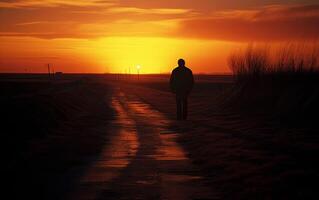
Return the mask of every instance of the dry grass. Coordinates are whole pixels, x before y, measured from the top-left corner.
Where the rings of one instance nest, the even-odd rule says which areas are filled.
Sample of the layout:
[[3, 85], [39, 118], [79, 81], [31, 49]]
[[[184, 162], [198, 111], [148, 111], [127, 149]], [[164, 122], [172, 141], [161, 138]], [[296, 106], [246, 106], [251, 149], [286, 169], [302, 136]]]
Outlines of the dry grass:
[[319, 84], [319, 43], [293, 43], [289, 44], [272, 46], [268, 45], [261, 46], [249, 44], [245, 50], [237, 51], [230, 55], [229, 60], [229, 65], [233, 72], [236, 82], [232, 91], [226, 96], [227, 100], [225, 104], [227, 108], [235, 108], [252, 114], [261, 113], [273, 116], [279, 122], [281, 126], [316, 126], [316, 120], [314, 117], [319, 111], [319, 107], [316, 102], [319, 100], [319, 92], [316, 86]]
[[248, 45], [245, 50], [240, 50], [232, 53], [229, 57], [228, 61], [231, 69], [238, 82], [253, 81], [258, 81], [266, 77], [281, 77], [282, 80], [285, 77], [299, 77], [319, 75], [319, 43], [293, 43], [277, 46], [268, 46], [270, 45], [259, 46], [251, 44]]

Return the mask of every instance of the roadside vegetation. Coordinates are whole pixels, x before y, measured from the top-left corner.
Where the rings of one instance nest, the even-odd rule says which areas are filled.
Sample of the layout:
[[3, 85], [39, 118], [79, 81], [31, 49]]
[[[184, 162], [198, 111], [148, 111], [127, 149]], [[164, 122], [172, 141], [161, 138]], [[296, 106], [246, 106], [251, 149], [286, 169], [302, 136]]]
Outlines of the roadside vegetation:
[[234, 75], [235, 81], [235, 85], [227, 104], [239, 108], [248, 112], [268, 112], [273, 114], [284, 125], [305, 125], [307, 126], [316, 124], [316, 116], [319, 111], [319, 107], [318, 103], [319, 97], [319, 89], [317, 86], [319, 83], [319, 43], [292, 43], [290, 44], [271, 46], [267, 45], [261, 46], [250, 44], [245, 49], [234, 52], [229, 56], [229, 65]]

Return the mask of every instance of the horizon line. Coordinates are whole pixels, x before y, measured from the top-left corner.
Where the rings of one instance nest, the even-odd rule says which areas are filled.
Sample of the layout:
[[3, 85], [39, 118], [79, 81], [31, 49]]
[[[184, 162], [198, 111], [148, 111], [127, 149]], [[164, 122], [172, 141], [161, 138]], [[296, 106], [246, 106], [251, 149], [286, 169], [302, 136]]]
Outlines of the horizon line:
[[[96, 73], [86, 72], [82, 73], [78, 72], [62, 72], [62, 76], [63, 74], [66, 75], [130, 75], [137, 76], [138, 74], [118, 73]], [[16, 74], [31, 75], [48, 75], [48, 73], [42, 72], [29, 73], [23, 72], [0, 72], [1, 75], [6, 74], [8, 75], [13, 74], [18, 75]], [[227, 72], [229, 73], [224, 72], [226, 73], [192, 73], [195, 75], [233, 75], [233, 73]], [[171, 73], [167, 72], [169, 73], [147, 73], [139, 74], [141, 76], [146, 75], [170, 75]], [[53, 75], [57, 73], [55, 72], [50, 74]]]

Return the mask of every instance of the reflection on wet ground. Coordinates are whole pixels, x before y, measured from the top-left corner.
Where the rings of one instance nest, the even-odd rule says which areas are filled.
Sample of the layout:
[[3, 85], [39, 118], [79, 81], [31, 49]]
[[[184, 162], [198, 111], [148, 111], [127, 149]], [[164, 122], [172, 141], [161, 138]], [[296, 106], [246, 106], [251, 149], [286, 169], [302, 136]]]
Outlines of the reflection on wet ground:
[[80, 186], [75, 194], [73, 199], [218, 199], [216, 195], [210, 189], [205, 186], [205, 181], [187, 157], [184, 151], [175, 141], [177, 134], [168, 129], [170, 121], [163, 115], [138, 99], [133, 96], [127, 96], [117, 88], [114, 96], [112, 104], [117, 113], [117, 117], [111, 125], [111, 130], [115, 132], [110, 142], [106, 144], [105, 148], [97, 161], [93, 163], [81, 180]]
[[135, 122], [131, 119], [129, 117], [123, 109], [123, 108], [119, 103], [119, 101], [114, 98], [112, 100], [112, 105], [116, 112], [121, 114], [117, 115], [115, 120], [110, 123], [109, 131], [112, 135], [110, 140], [105, 146], [102, 152], [96, 161], [92, 163], [92, 164], [81, 179], [78, 187], [76, 192], [72, 195], [71, 199], [96, 199], [105, 186], [105, 184], [111, 181], [111, 180], [119, 175], [121, 169], [126, 167], [135, 156], [139, 145], [136, 130], [136, 126]]

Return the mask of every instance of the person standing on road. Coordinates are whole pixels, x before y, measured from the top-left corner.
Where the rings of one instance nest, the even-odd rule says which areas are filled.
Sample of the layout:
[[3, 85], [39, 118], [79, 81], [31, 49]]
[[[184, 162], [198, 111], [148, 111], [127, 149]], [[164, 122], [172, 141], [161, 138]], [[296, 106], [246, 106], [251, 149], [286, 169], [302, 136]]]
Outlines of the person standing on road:
[[191, 70], [185, 66], [185, 60], [179, 58], [178, 63], [178, 67], [175, 68], [172, 72], [170, 79], [170, 87], [172, 91], [176, 96], [176, 104], [177, 120], [185, 120], [187, 119], [188, 111], [188, 97], [193, 87], [194, 83], [194, 79], [193, 74]]

